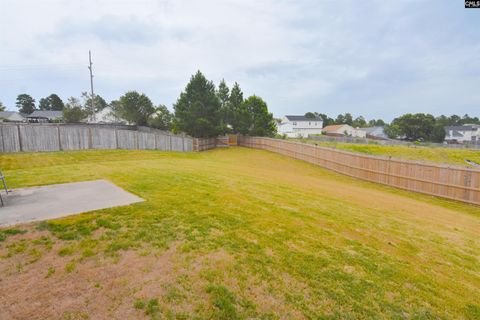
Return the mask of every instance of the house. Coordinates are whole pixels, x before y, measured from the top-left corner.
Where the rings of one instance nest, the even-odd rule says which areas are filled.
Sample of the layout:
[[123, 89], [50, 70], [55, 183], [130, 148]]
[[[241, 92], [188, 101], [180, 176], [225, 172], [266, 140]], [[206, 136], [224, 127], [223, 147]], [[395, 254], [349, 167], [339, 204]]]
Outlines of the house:
[[333, 136], [337, 136], [341, 137], [346, 136], [366, 138], [366, 131], [364, 131], [359, 128], [355, 128], [347, 124], [340, 124], [336, 125], [330, 125], [326, 127], [322, 130], [325, 135]]
[[0, 114], [0, 122], [24, 122], [26, 121], [25, 116], [18, 112], [12, 111], [1, 111]]
[[321, 134], [322, 132], [323, 122], [321, 118], [316, 117], [315, 118], [295, 115], [285, 115], [281, 120], [280, 124], [278, 124], [278, 133], [282, 135], [293, 138], [300, 137], [308, 137], [309, 134]]
[[380, 140], [387, 140], [389, 139], [388, 135], [384, 132], [384, 127], [380, 126], [374, 126], [376, 127], [371, 127], [361, 128], [359, 129], [366, 132], [366, 138]]
[[28, 122], [36, 123], [57, 122], [61, 122], [63, 119], [63, 112], [61, 111], [50, 111], [40, 110], [36, 110], [31, 114], [26, 116]]
[[446, 136], [445, 137], [445, 141], [449, 143], [480, 143], [480, 125], [470, 124], [466, 124], [461, 126], [448, 126], [444, 127], [445, 132]]
[[110, 106], [108, 106], [97, 112], [92, 116], [89, 116], [87, 120], [88, 123], [105, 124], [116, 124], [125, 123], [125, 121], [124, 121], [118, 117]]

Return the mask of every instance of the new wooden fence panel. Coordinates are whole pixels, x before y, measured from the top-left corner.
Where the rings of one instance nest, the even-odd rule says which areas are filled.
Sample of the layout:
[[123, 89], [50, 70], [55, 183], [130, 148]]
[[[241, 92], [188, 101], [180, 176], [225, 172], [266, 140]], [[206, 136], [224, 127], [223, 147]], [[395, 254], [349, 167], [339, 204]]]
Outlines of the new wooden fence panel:
[[21, 125], [17, 128], [19, 128], [20, 136], [20, 140], [22, 151], [32, 152], [41, 151], [60, 151], [59, 135], [58, 127], [54, 126], [35, 126]]
[[480, 170], [438, 164], [409, 161], [359, 154], [306, 144], [275, 139], [252, 137], [239, 137], [238, 141], [239, 145], [249, 147], [267, 150], [318, 165], [337, 172], [368, 181], [384, 184], [399, 188], [457, 200], [480, 205]]
[[89, 149], [89, 130], [87, 127], [79, 126], [58, 126], [59, 133], [60, 145], [61, 150], [82, 150]]

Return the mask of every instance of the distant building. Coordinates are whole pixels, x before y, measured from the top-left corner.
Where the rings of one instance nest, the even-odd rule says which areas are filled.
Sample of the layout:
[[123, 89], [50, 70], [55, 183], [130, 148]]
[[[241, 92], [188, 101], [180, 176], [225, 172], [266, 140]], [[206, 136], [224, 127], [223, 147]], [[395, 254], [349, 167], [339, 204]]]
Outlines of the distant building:
[[94, 116], [90, 116], [87, 120], [88, 123], [107, 124], [116, 124], [125, 123], [127, 122], [123, 120], [116, 116], [112, 108], [108, 106], [97, 112]]
[[340, 136], [338, 137], [347, 136], [365, 138], [366, 138], [366, 131], [364, 131], [359, 128], [355, 128], [349, 125], [345, 124], [340, 124], [338, 125], [331, 125], [324, 128], [322, 130], [325, 135], [334, 136]]
[[313, 118], [302, 116], [291, 115], [287, 115], [282, 118], [280, 123], [278, 125], [278, 133], [282, 135], [293, 138], [300, 137], [308, 137], [309, 134], [321, 134], [322, 132], [323, 123], [322, 119], [317, 117]]
[[480, 125], [470, 124], [466, 124], [462, 126], [448, 126], [444, 127], [446, 135], [444, 140], [449, 143], [480, 143]]
[[380, 126], [377, 126], [373, 127], [361, 128], [359, 129], [366, 132], [366, 138], [372, 139], [383, 140], [387, 140], [389, 139], [388, 135], [384, 132], [384, 127]]
[[28, 122], [35, 123], [39, 123], [58, 122], [62, 122], [63, 120], [63, 112], [61, 111], [50, 111], [40, 110], [36, 110], [31, 114], [26, 116]]
[[25, 116], [24, 117], [21, 113], [13, 111], [1, 111], [0, 114], [0, 122], [24, 122], [26, 121]]

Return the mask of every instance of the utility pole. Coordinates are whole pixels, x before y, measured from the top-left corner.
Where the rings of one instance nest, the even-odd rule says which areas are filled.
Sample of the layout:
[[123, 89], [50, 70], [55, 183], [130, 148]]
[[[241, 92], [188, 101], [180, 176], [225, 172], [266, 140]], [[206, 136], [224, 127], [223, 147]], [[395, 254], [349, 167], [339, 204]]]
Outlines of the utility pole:
[[92, 61], [91, 56], [91, 52], [89, 49], [89, 64], [88, 68], [90, 72], [90, 76], [91, 92], [91, 113], [92, 111], [91, 117], [93, 120], [93, 121], [97, 120], [95, 118], [95, 110], [94, 101], [94, 97], [93, 78]]

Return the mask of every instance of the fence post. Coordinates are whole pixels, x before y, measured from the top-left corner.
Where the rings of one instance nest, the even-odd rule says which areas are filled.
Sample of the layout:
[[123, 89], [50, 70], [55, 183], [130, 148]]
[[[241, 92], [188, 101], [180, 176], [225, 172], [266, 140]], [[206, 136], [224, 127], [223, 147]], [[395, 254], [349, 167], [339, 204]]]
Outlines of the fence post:
[[117, 129], [115, 126], [114, 128], [115, 144], [115, 149], [119, 149], [118, 146], [118, 136]]
[[88, 149], [93, 149], [93, 143], [92, 128], [90, 128], [92, 127], [88, 128]]
[[59, 151], [63, 151], [62, 144], [61, 136], [60, 132], [59, 125], [55, 126], [57, 127], [57, 134], [59, 145]]
[[18, 134], [19, 144], [20, 152], [24, 151], [23, 150], [23, 145], [21, 135], [20, 125], [17, 125], [17, 130]]

